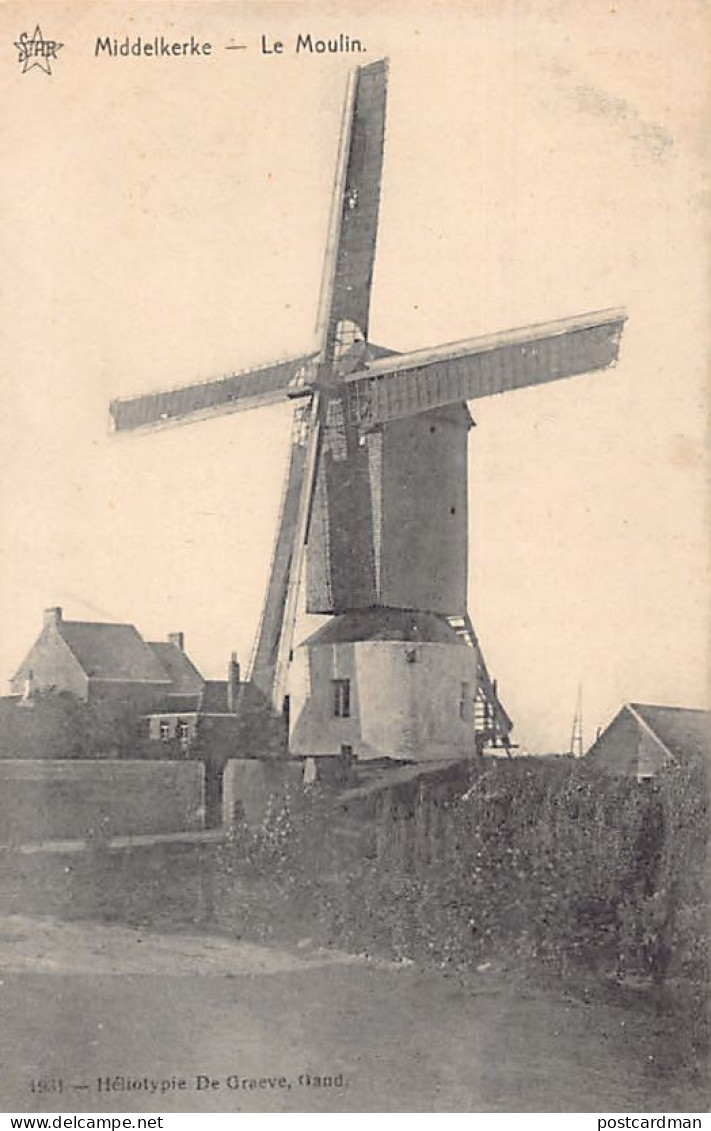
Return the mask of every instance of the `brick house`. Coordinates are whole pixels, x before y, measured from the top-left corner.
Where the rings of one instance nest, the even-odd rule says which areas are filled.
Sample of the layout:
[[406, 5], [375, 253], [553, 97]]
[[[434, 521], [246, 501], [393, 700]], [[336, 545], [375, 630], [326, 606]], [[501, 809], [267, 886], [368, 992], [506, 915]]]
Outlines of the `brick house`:
[[[66, 757], [72, 736], [60, 736], [62, 704], [43, 699], [42, 693], [63, 693], [87, 705], [95, 724], [92, 738], [76, 743], [77, 751], [69, 757], [94, 757], [108, 752], [112, 756], [133, 758], [200, 759], [205, 765], [207, 824], [215, 823], [220, 812], [223, 768], [230, 758], [259, 757], [283, 753], [285, 739], [283, 724], [271, 716], [266, 699], [255, 685], [241, 682], [239, 665], [234, 653], [228, 665], [228, 680], [206, 680], [186, 653], [183, 633], [171, 633], [165, 642], [146, 642], [133, 625], [66, 620], [60, 607], [45, 610], [42, 630], [12, 678], [12, 696], [0, 701], [4, 721], [0, 757], [22, 757], [25, 749], [41, 750], [40, 757]], [[128, 738], [114, 744], [113, 719], [128, 723]]]
[[188, 752], [200, 730], [203, 738], [219, 734], [223, 746], [236, 736], [234, 723], [241, 691], [239, 666], [234, 655], [230, 661], [227, 681], [205, 680], [186, 652], [183, 632], [170, 633], [165, 642], [146, 642], [133, 625], [66, 620], [60, 607], [45, 610], [42, 631], [11, 680], [12, 695], [28, 701], [41, 692], [65, 692], [88, 704], [110, 705], [135, 717], [138, 738], [168, 743], [176, 739], [184, 752]]
[[87, 703], [108, 703], [119, 707], [129, 707], [138, 714], [151, 710], [173, 697], [188, 690], [199, 691], [204, 681], [182, 649], [182, 634], [173, 634], [166, 643], [152, 645], [144, 641], [133, 625], [65, 620], [60, 607], [45, 610], [42, 630], [10, 681], [13, 694], [29, 697], [34, 693], [51, 691], [66, 692]]

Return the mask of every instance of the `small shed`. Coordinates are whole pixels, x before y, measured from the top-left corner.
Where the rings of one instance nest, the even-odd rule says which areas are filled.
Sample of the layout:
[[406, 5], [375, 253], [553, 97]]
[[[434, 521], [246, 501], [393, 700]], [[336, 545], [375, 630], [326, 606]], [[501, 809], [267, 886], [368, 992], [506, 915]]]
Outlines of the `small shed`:
[[678, 707], [629, 703], [624, 705], [607, 727], [598, 737], [585, 756], [586, 762], [608, 772], [632, 776], [641, 781], [653, 778], [664, 765], [674, 764], [683, 766], [701, 762], [708, 766], [711, 759], [711, 711]]

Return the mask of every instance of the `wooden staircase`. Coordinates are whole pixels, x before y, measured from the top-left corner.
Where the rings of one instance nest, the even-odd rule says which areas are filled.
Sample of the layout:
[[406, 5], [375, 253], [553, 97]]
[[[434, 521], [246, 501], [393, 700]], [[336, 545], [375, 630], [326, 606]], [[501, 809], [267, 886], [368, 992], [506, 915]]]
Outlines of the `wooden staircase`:
[[469, 615], [451, 615], [446, 618], [449, 624], [466, 645], [476, 650], [477, 659], [477, 691], [475, 703], [475, 731], [477, 747], [480, 751], [487, 746], [504, 747], [508, 753], [511, 746], [509, 737], [513, 724], [498, 696], [496, 681], [491, 678], [487, 667]]

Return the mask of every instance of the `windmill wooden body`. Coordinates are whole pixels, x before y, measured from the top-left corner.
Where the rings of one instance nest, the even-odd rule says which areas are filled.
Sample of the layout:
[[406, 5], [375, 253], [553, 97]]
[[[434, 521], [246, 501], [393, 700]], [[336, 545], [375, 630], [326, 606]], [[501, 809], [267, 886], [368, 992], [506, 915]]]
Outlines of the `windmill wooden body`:
[[[467, 609], [467, 437], [471, 422], [466, 401], [604, 368], [616, 361], [625, 313], [611, 310], [404, 354], [375, 345], [367, 336], [378, 218], [385, 129], [387, 63], [382, 61], [354, 70], [347, 91], [318, 322], [316, 352], [217, 380], [112, 402], [111, 410], [115, 431], [160, 427], [294, 399], [296, 403], [290, 458], [268, 585], [250, 675], [280, 713], [289, 702], [291, 751], [302, 755], [350, 753], [362, 758], [422, 758], [463, 756], [490, 742], [507, 744], [512, 725], [487, 670]], [[294, 648], [297, 596], [304, 582], [307, 612], [328, 614], [332, 619], [300, 647]]]

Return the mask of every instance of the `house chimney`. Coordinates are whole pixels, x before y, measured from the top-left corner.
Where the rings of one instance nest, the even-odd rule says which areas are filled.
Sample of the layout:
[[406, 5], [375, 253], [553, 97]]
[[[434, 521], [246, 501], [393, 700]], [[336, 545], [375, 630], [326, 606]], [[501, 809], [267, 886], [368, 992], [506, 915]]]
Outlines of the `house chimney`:
[[238, 662], [236, 653], [232, 653], [228, 666], [227, 687], [227, 707], [229, 713], [235, 713], [237, 709], [237, 703], [239, 695], [240, 679], [240, 666]]
[[184, 633], [182, 632], [177, 632], [169, 633], [167, 637], [168, 641], [178, 647], [181, 651], [185, 651], [184, 638]]
[[43, 619], [44, 626], [51, 625], [59, 625], [62, 621], [62, 607], [51, 607], [44, 610]]
[[23, 689], [21, 701], [23, 705], [33, 706], [36, 692], [36, 685], [32, 669], [28, 669], [23, 684]]

